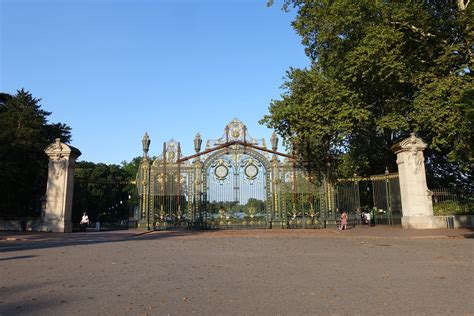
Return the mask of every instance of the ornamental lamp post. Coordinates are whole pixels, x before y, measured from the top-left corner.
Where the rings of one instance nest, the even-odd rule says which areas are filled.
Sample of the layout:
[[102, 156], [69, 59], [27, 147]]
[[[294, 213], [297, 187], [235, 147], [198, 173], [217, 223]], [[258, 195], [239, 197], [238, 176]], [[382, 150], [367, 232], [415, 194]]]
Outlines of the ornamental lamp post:
[[143, 152], [145, 157], [147, 157], [147, 154], [149, 150], [149, 148], [151, 141], [146, 131], [142, 140]]
[[388, 167], [386, 167], [385, 172], [385, 186], [386, 200], [387, 208], [389, 219], [389, 225], [393, 227], [393, 223], [391, 209], [391, 195], [390, 188], [389, 175], [389, 171]]
[[198, 132], [195, 136], [194, 141], [194, 145], [196, 153], [200, 152], [202, 143], [201, 135]]
[[273, 132], [270, 140], [272, 148], [273, 151], [277, 151], [278, 147], [278, 139], [277, 135]]

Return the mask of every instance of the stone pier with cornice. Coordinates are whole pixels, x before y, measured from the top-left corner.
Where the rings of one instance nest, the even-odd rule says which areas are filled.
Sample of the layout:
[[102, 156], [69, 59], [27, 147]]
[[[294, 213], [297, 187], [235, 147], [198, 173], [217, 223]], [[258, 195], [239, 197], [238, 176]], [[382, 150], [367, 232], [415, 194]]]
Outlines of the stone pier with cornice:
[[72, 232], [72, 223], [71, 219], [74, 181], [75, 160], [82, 154], [78, 149], [61, 142], [59, 138], [45, 149], [45, 152], [49, 158], [47, 187], [46, 192], [46, 204], [42, 214], [42, 230], [56, 232]]
[[397, 156], [397, 160], [399, 175], [402, 210], [402, 227], [407, 228], [423, 229], [438, 228], [438, 226], [433, 215], [433, 208], [431, 196], [431, 192], [427, 186], [425, 170], [424, 157], [423, 152], [427, 145], [412, 132], [411, 136], [394, 145], [392, 149]]

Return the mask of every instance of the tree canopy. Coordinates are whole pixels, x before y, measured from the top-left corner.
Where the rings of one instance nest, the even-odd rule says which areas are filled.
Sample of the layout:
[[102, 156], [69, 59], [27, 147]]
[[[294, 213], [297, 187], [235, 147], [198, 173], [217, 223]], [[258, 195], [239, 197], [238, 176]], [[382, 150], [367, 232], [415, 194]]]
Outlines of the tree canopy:
[[41, 109], [40, 100], [35, 98], [28, 92], [22, 89], [14, 95], [0, 93], [0, 191], [2, 195], [0, 202], [0, 217], [38, 216], [40, 211], [40, 197], [45, 193], [48, 163], [48, 159], [43, 150], [56, 138], [60, 138], [64, 142], [69, 142], [71, 138], [71, 127], [61, 123], [48, 123], [47, 118], [51, 113]]
[[355, 173], [362, 175], [381, 173], [388, 167], [392, 172], [396, 170], [395, 156], [389, 149], [396, 141], [414, 131], [430, 145], [425, 153], [430, 180], [439, 184], [468, 184], [472, 182], [473, 154], [473, 99], [474, 89], [472, 68], [473, 56], [473, 8], [462, 1], [389, 1], [316, 0], [312, 1], [288, 0], [284, 4], [285, 9], [293, 8], [298, 11], [292, 25], [301, 37], [306, 52], [312, 63], [307, 69], [289, 69], [283, 86], [284, 92], [279, 100], [271, 101], [268, 114], [260, 121], [281, 135], [287, 145], [291, 145], [303, 165], [319, 175], [351, 176]]

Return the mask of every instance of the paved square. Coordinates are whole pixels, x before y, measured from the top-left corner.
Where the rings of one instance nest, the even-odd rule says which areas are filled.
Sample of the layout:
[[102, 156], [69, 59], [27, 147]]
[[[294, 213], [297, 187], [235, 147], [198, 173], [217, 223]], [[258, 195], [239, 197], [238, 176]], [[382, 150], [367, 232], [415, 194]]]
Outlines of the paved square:
[[241, 314], [250, 315], [379, 314], [404, 315], [439, 314], [474, 315], [473, 287], [474, 258], [472, 232], [462, 231], [450, 236], [445, 230], [422, 232], [385, 228], [357, 228], [344, 232], [331, 230], [183, 231], [156, 232], [141, 234], [137, 231], [107, 232], [79, 234], [4, 234], [0, 244], [0, 315], [30, 314], [35, 315], [97, 315], [101, 314], [154, 315], [206, 315]]

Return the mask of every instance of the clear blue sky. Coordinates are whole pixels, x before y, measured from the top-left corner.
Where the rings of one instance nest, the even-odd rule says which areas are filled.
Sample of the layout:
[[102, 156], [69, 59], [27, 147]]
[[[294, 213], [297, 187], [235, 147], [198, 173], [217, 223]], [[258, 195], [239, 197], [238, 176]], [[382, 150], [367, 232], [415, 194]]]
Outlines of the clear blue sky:
[[173, 138], [180, 141], [184, 155], [194, 153], [192, 141], [196, 132], [200, 132], [204, 140], [222, 137], [224, 126], [236, 116], [246, 124], [252, 137], [258, 138], [265, 137], [268, 144], [271, 131], [257, 123], [267, 113], [270, 100], [279, 98], [286, 70], [290, 67], [306, 67], [309, 63], [299, 39], [290, 24], [295, 12], [284, 13], [278, 0], [272, 8], [266, 8], [266, 0], [174, 0], [76, 0], [0, 0], [1, 45], [0, 66], [0, 90], [12, 94], [23, 87], [41, 100], [42, 108], [53, 113], [49, 122], [62, 122], [72, 127], [72, 144], [83, 152], [80, 160], [109, 163], [117, 163], [141, 155], [141, 139], [146, 130], [151, 139], [150, 155], [158, 155], [163, 142]]

